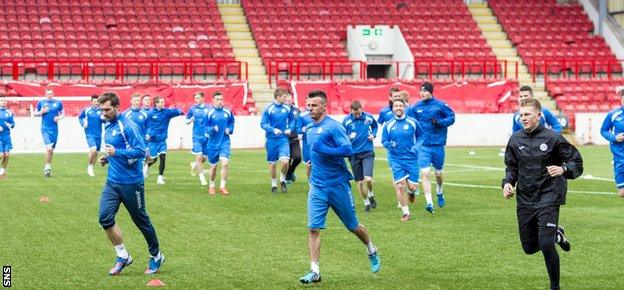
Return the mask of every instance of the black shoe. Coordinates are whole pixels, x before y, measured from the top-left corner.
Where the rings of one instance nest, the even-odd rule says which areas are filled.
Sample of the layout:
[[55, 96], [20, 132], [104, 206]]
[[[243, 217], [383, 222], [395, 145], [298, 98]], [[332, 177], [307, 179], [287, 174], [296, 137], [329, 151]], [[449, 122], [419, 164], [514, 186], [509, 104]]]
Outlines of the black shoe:
[[51, 177], [51, 171], [50, 169], [46, 169], [45, 171], [44, 169], [44, 177]]
[[369, 196], [370, 205], [372, 209], [375, 209], [377, 207], [377, 203], [373, 196], [371, 196], [370, 198]]
[[271, 188], [271, 192], [274, 193], [278, 192], [277, 191], [277, 187], [275, 186], [274, 186]]
[[290, 180], [293, 182], [297, 181], [296, 180], [296, 176], [295, 173], [292, 173], [290, 176]]
[[558, 226], [557, 233], [557, 234], [560, 238], [560, 242], [558, 242], [559, 245], [562, 249], [563, 250], [567, 252], [570, 251], [571, 245], [569, 241], [565, 236], [564, 233], [564, 229], [562, 226]]
[[280, 182], [281, 187], [281, 191], [284, 193], [288, 192], [287, 191], [287, 187], [286, 182], [282, 181], [284, 182]]
[[364, 211], [366, 212], [370, 212], [371, 210], [371, 205], [365, 205]]

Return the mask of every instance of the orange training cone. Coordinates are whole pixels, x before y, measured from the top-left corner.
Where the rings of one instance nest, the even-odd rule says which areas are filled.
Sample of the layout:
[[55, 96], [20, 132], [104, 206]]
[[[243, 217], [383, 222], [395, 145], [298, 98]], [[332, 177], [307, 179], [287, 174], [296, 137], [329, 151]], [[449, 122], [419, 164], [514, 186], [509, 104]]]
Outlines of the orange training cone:
[[151, 279], [147, 284], [147, 286], [152, 287], [161, 287], [166, 285], [161, 281], [162, 280], [155, 278], [157, 279]]

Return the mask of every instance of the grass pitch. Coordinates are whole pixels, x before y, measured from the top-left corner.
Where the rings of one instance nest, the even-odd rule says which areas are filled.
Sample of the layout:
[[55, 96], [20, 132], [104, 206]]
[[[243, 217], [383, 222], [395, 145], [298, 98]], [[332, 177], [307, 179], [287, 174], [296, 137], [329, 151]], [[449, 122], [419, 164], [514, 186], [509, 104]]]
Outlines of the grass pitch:
[[[329, 213], [327, 229], [322, 232], [321, 263], [322, 282], [318, 287], [341, 289], [546, 289], [549, 285], [542, 254], [528, 256], [523, 253], [518, 238], [514, 200], [503, 200], [499, 183], [503, 175], [503, 158], [498, 156], [501, 148], [447, 148], [446, 189], [447, 205], [432, 215], [424, 211], [424, 198], [421, 194], [411, 206], [412, 220], [407, 223], [399, 222], [401, 213], [396, 204], [384, 150], [378, 150], [375, 171], [375, 191], [379, 206], [371, 213], [364, 213], [361, 197], [355, 196], [358, 218], [368, 229], [381, 254], [382, 268], [376, 275], [370, 272], [365, 249], [354, 235], [346, 231], [333, 213]], [[211, 197], [197, 179], [189, 175], [188, 164], [193, 157], [186, 151], [169, 152], [165, 186], [156, 186], [155, 166], [146, 182], [146, 204], [167, 260], [157, 277], [169, 287], [222, 289], [227, 288], [267, 289], [300, 288], [298, 278], [310, 268], [307, 250], [306, 212], [307, 186], [303, 167], [298, 168], [296, 182], [290, 186], [287, 194], [271, 194], [263, 150], [233, 150], [229, 182], [230, 197]], [[147, 246], [140, 232], [133, 225], [125, 209], [121, 208], [116, 220], [122, 228], [126, 245], [136, 261], [119, 276], [110, 278], [106, 273], [114, 263], [115, 252], [98, 223], [98, 200], [105, 178], [105, 170], [97, 167], [95, 179], [86, 176], [86, 154], [56, 154], [53, 163], [53, 178], [42, 178], [43, 155], [23, 155], [11, 156], [7, 178], [0, 180], [0, 264], [12, 266], [13, 288], [143, 288], [150, 278], [143, 274], [148, 258]], [[624, 289], [624, 280], [621, 276], [624, 201], [615, 194], [610, 152], [607, 147], [580, 147], [585, 163], [585, 174], [599, 179], [579, 179], [569, 183], [568, 204], [562, 207], [560, 220], [572, 243], [572, 252], [560, 251], [563, 287], [570, 289]], [[39, 203], [41, 195], [49, 196], [50, 203]]]

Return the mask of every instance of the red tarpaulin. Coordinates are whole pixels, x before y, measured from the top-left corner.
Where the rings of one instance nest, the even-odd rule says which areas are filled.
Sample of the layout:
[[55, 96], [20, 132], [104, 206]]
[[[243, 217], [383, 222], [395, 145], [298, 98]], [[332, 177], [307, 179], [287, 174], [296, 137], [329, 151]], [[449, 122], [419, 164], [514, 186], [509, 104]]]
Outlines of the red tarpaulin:
[[247, 91], [248, 93], [247, 84], [243, 82], [224, 85], [210, 85], [206, 86], [198, 85], [145, 85], [123, 86], [102, 86], [86, 84], [64, 84], [54, 83], [43, 85], [11, 81], [4, 84], [9, 88], [15, 91], [19, 96], [28, 97], [42, 97], [46, 88], [53, 88], [55, 96], [72, 97], [72, 96], [81, 97], [88, 97], [92, 95], [110, 91], [116, 92], [119, 96], [121, 101], [120, 107], [124, 109], [130, 106], [130, 95], [136, 92], [153, 96], [158, 95], [164, 97], [166, 106], [171, 107], [177, 107], [184, 110], [193, 105], [194, 101], [192, 96], [195, 92], [200, 91], [205, 93], [207, 102], [210, 102], [210, 98], [214, 92], [219, 91], [224, 95], [225, 106], [231, 108], [235, 114], [249, 115], [249, 109], [245, 106]]
[[[378, 113], [382, 107], [388, 105], [388, 95], [390, 87], [397, 87], [401, 90], [406, 90], [410, 96], [410, 103], [416, 103], [420, 97], [419, 93], [420, 87], [416, 85], [411, 85], [400, 83], [381, 85], [358, 85], [335, 82], [305, 82], [291, 81], [290, 88], [297, 99], [297, 103], [300, 108], [304, 108], [306, 95], [312, 90], [320, 89], [326, 92], [329, 99], [328, 110], [330, 114], [344, 114], [349, 113], [350, 103], [354, 100], [361, 100], [367, 112]], [[477, 84], [462, 82], [447, 84], [434, 84], [434, 96], [448, 103], [453, 110], [458, 113], [490, 113], [507, 112], [510, 101], [509, 97], [517, 84], [505, 80], [488, 84]]]

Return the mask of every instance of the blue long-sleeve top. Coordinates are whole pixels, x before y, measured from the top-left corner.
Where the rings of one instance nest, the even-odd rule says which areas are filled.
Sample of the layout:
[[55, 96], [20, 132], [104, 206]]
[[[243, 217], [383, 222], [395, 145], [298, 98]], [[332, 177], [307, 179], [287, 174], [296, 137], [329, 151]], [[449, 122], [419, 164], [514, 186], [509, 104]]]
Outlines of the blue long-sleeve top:
[[352, 114], [347, 115], [343, 120], [342, 124], [345, 128], [352, 145], [354, 154], [365, 152], [369, 152], [374, 150], [373, 141], [368, 139], [368, 135], [377, 136], [378, 125], [374, 118], [370, 113], [362, 112], [361, 116], [357, 118]]
[[353, 178], [347, 167], [344, 158], [352, 155], [352, 147], [345, 130], [340, 123], [326, 115], [319, 123], [310, 123], [306, 126], [307, 142], [310, 147], [311, 170], [310, 181], [312, 185], [325, 188], [333, 186], [342, 182], [348, 182]]
[[393, 119], [394, 118], [394, 114], [391, 107], [389, 106], [385, 106], [380, 110], [377, 122], [381, 125], [382, 125], [386, 122]]
[[109, 121], [106, 126], [104, 139], [107, 146], [113, 146], [115, 149], [115, 154], [111, 156], [107, 156], [108, 164], [108, 181], [123, 184], [130, 184], [139, 182], [143, 182], [142, 162], [140, 161], [145, 157], [146, 151], [146, 147], [143, 136], [140, 132], [138, 126], [132, 121], [120, 113], [115, 120]]
[[[102, 136], [102, 126], [104, 122], [100, 108], [91, 106], [90, 106], [82, 110], [78, 118], [80, 124], [84, 129], [86, 135], [95, 136]], [[85, 129], [84, 127], [86, 121], [87, 126]]]
[[418, 157], [417, 151], [422, 143], [424, 135], [419, 122], [411, 117], [404, 116], [401, 118], [396, 118], [387, 123], [384, 127], [382, 133], [382, 144], [388, 151], [388, 159], [411, 159], [416, 160]]
[[11, 111], [5, 108], [0, 108], [0, 126], [2, 129], [2, 131], [0, 131], [0, 137], [10, 136], [10, 132], [15, 126], [14, 116]]
[[146, 129], [147, 122], [147, 118], [148, 110], [141, 109], [139, 108], [135, 109], [133, 108], [129, 108], [123, 113], [125, 117], [130, 119], [131, 120], [137, 125], [142, 136], [145, 136], [147, 132], [147, 127]]
[[601, 135], [610, 142], [610, 148], [613, 155], [613, 160], [617, 162], [624, 162], [624, 142], [617, 142], [616, 137], [619, 133], [624, 133], [624, 107], [620, 107], [609, 112], [605, 118], [602, 125], [601, 130]]
[[[293, 113], [291, 106], [284, 104], [279, 104], [274, 102], [265, 109], [262, 116], [261, 123], [261, 128], [266, 131], [265, 135], [268, 140], [273, 140], [288, 141], [288, 136], [284, 132], [287, 130], [295, 130], [295, 123], [296, 119]], [[274, 133], [274, 129], [278, 129], [282, 131], [282, 133], [277, 135]]]
[[149, 136], [149, 141], [154, 142], [163, 141], [167, 139], [168, 135], [168, 129], [170, 121], [173, 118], [184, 114], [180, 109], [176, 108], [164, 108], [162, 109], [154, 108], [149, 111], [148, 115], [147, 128], [147, 136]]
[[223, 108], [212, 108], [208, 113], [204, 119], [204, 127], [208, 131], [206, 132], [208, 139], [208, 147], [211, 149], [217, 149], [230, 147], [230, 136], [234, 131], [235, 120], [234, 116], [230, 110], [222, 107]]
[[450, 126], [455, 123], [455, 113], [446, 103], [433, 97], [427, 100], [421, 100], [407, 110], [406, 115], [415, 119], [419, 122], [423, 132], [423, 141], [422, 145], [427, 146], [440, 146], [446, 145], [448, 128]]
[[[558, 119], [551, 111], [546, 108], [542, 108], [542, 112], [541, 123], [546, 127], [558, 133], [561, 133], [562, 129], [561, 125]], [[514, 113], [512, 121], [512, 133], [523, 129], [522, 123], [520, 119], [519, 113], [518, 111]]]

